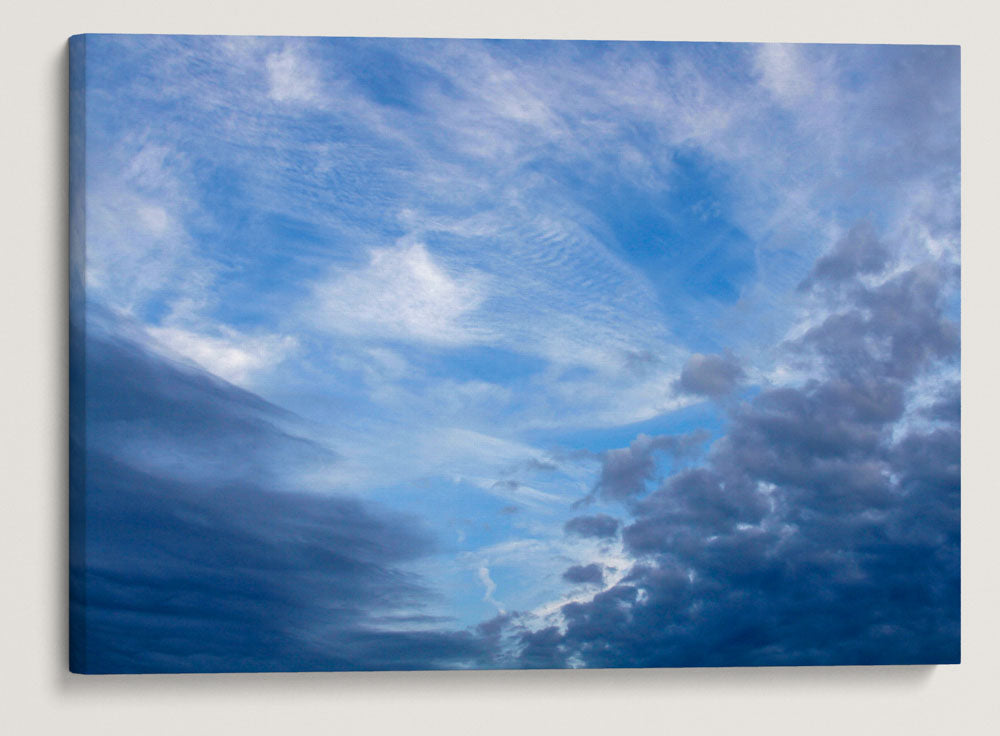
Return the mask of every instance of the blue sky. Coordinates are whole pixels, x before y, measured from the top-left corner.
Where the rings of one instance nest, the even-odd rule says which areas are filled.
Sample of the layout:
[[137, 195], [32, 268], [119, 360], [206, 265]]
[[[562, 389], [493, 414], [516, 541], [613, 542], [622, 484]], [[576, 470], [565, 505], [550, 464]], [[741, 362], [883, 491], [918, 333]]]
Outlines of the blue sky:
[[74, 142], [86, 163], [75, 168], [74, 324], [87, 344], [76, 375], [75, 443], [88, 462], [77, 487], [88, 523], [74, 602], [78, 669], [97, 671], [780, 664], [954, 661], [958, 653], [959, 53], [956, 47], [848, 46], [91, 35], [73, 40]]

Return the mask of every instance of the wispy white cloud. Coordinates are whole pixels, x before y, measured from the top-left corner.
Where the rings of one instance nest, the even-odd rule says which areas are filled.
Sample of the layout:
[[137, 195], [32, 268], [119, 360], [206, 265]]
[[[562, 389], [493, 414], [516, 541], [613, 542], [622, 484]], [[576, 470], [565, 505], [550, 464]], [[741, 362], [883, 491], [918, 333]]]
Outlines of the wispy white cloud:
[[490, 576], [489, 568], [484, 565], [479, 567], [477, 572], [480, 582], [484, 585], [485, 591], [483, 599], [496, 607], [498, 612], [502, 614], [506, 612], [504, 606], [494, 598], [497, 586]]
[[321, 89], [317, 69], [290, 47], [286, 47], [282, 51], [269, 54], [265, 60], [269, 85], [268, 92], [270, 97], [277, 102], [291, 102], [314, 103], [320, 99]]
[[147, 332], [166, 350], [190, 360], [217, 376], [238, 385], [249, 386], [257, 374], [271, 369], [290, 356], [299, 345], [295, 337], [269, 334], [255, 335], [246, 335], [229, 328], [219, 327], [216, 335], [207, 335], [176, 327], [147, 327]]
[[[560, 627], [564, 625], [561, 608], [568, 603], [586, 601], [621, 582], [636, 561], [624, 551], [620, 540], [598, 541], [552, 535], [552, 530], [537, 526], [534, 530], [537, 535], [488, 546], [460, 555], [460, 560], [475, 569], [488, 592], [485, 600], [492, 601], [499, 588], [494, 581], [502, 571], [519, 582], [516, 589], [499, 590], [507, 609], [519, 611], [519, 625], [532, 631], [554, 625]], [[605, 581], [599, 586], [582, 588], [562, 580], [563, 573], [574, 564], [589, 564], [597, 560], [605, 572]], [[482, 576], [482, 569], [489, 572], [489, 585]]]
[[[323, 278], [300, 310], [273, 315], [288, 334], [328, 333], [357, 338], [360, 361], [374, 338], [448, 345], [489, 344], [543, 358], [556, 367], [538, 378], [537, 412], [522, 425], [541, 426], [558, 419], [594, 424], [639, 421], [679, 406], [667, 390], [688, 352], [671, 334], [676, 319], [694, 320], [749, 358], [749, 372], [767, 372], [771, 357], [753, 344], [764, 331], [778, 339], [795, 309], [782, 294], [799, 277], [782, 259], [766, 255], [788, 247], [818, 253], [836, 232], [835, 217], [823, 209], [834, 179], [846, 165], [861, 166], [859, 138], [848, 129], [866, 124], [849, 92], [841, 88], [833, 54], [821, 47], [765, 46], [730, 48], [732, 69], [746, 68], [746, 80], [694, 54], [671, 54], [652, 46], [609, 46], [593, 58], [553, 44], [538, 61], [501, 46], [471, 42], [428, 42], [413, 56], [404, 44], [392, 48], [406, 62], [443, 81], [409, 87], [410, 106], [380, 104], [361, 84], [347, 82], [349, 58], [309, 41], [256, 39], [235, 45], [231, 39], [208, 45], [210, 76], [194, 72], [206, 64], [206, 49], [172, 51], [170, 86], [196, 107], [204, 102], [200, 134], [223, 164], [249, 174], [241, 179], [246, 203], [260, 212], [307, 222], [336, 246], [300, 254]], [[690, 309], [681, 296], [665, 304], [642, 272], [622, 258], [623, 246], [564, 185], [539, 171], [538, 162], [552, 162], [587, 180], [627, 181], [645, 192], [669, 190], [675, 150], [695, 150], [734, 183], [735, 198], [728, 213], [754, 239], [756, 275], [734, 306]], [[122, 168], [144, 197], [133, 202], [134, 228], [109, 239], [129, 246], [89, 260], [93, 279], [127, 306], [140, 305], [167, 284], [184, 283], [185, 295], [167, 294], [172, 304], [199, 304], [202, 320], [211, 309], [217, 263], [190, 259], [187, 230], [205, 215], [192, 208], [186, 161], [178, 152], [188, 138], [179, 120], [176, 129], [163, 128]], [[326, 122], [308, 123], [268, 112], [267, 101], [321, 105]], [[638, 379], [622, 370], [630, 353], [658, 355], [657, 370]], [[109, 191], [109, 220], [121, 231], [122, 187]], [[370, 389], [385, 398], [408, 398], [389, 377]], [[399, 225], [413, 235], [396, 246], [381, 233]], [[777, 149], [773, 143], [776, 124], [789, 143]], [[590, 378], [559, 368], [584, 365]], [[269, 155], [253, 158], [244, 153], [264, 146]], [[483, 391], [482, 400], [495, 403], [497, 394]], [[809, 158], [791, 155], [808, 145]], [[368, 260], [353, 271], [342, 264]]]
[[335, 272], [332, 278], [315, 286], [313, 324], [317, 329], [335, 331], [351, 335], [389, 338], [406, 341], [424, 341], [447, 344], [485, 342], [490, 336], [467, 318], [486, 298], [487, 283], [483, 275], [470, 269], [454, 274], [433, 258], [424, 244], [417, 242], [404, 243], [391, 248], [379, 248], [371, 250], [369, 263], [361, 269]]
[[760, 73], [762, 84], [783, 104], [793, 105], [814, 92], [816, 84], [809, 66], [802, 58], [801, 47], [793, 44], [762, 44], [757, 50], [755, 61], [756, 67]]

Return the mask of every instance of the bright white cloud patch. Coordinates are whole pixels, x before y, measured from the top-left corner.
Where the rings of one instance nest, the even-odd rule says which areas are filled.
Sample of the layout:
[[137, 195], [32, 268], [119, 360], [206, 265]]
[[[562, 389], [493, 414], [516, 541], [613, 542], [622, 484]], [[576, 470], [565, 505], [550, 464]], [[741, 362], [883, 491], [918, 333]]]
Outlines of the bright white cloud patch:
[[295, 338], [290, 336], [268, 335], [248, 336], [227, 328], [221, 328], [218, 335], [206, 335], [174, 327], [150, 327], [147, 331], [156, 340], [169, 350], [194, 362], [219, 377], [238, 385], [248, 385], [254, 376], [272, 368], [285, 359], [298, 346]]
[[757, 56], [757, 67], [760, 73], [763, 85], [782, 103], [791, 104], [813, 92], [815, 87], [812, 72], [802, 59], [800, 49], [794, 45], [784, 44], [763, 44], [758, 47]]
[[141, 205], [138, 210], [138, 214], [141, 221], [152, 234], [157, 235], [163, 234], [166, 230], [169, 224], [169, 216], [163, 207], [154, 205]]
[[269, 86], [269, 96], [274, 100], [280, 102], [313, 102], [319, 99], [320, 91], [320, 82], [315, 68], [299, 56], [289, 47], [280, 52], [271, 54], [267, 57], [266, 64]]
[[505, 612], [503, 605], [494, 598], [497, 586], [490, 576], [489, 568], [485, 566], [480, 566], [477, 572], [479, 578], [485, 589], [483, 600], [488, 602], [495, 606], [500, 614]]
[[470, 271], [455, 274], [434, 259], [423, 243], [415, 242], [371, 251], [369, 264], [360, 270], [337, 273], [331, 280], [318, 286], [316, 290], [318, 309], [314, 316], [317, 327], [358, 337], [387, 338], [408, 341], [453, 344], [479, 342], [488, 337], [483, 330], [474, 326], [467, 318], [486, 298], [484, 275]]

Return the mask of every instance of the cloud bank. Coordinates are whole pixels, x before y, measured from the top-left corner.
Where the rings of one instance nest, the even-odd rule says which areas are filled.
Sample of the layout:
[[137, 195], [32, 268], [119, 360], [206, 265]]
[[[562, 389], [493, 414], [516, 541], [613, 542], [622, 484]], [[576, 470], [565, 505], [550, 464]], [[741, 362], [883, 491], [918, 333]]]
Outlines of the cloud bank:
[[[960, 436], [957, 385], [946, 385], [926, 412], [927, 424], [914, 426], [906, 419], [904, 398], [923, 373], [958, 363], [958, 324], [946, 315], [942, 284], [953, 283], [946, 264], [923, 262], [867, 287], [857, 277], [878, 271], [874, 258], [851, 256], [856, 232], [819, 260], [812, 273], [815, 287], [843, 286], [847, 295], [833, 297], [829, 316], [785, 349], [818, 359], [824, 374], [799, 386], [768, 388], [734, 410], [727, 433], [715, 443], [705, 465], [672, 474], [654, 491], [631, 502], [632, 517], [622, 531], [625, 548], [637, 560], [622, 582], [588, 600], [563, 606], [564, 628], [525, 638], [520, 662], [525, 666], [563, 666], [573, 660], [592, 667], [920, 663], [959, 662]], [[591, 568], [577, 566], [568, 571], [574, 581], [590, 580]], [[572, 533], [598, 525], [581, 519], [566, 527]], [[829, 264], [853, 262], [850, 268]]]

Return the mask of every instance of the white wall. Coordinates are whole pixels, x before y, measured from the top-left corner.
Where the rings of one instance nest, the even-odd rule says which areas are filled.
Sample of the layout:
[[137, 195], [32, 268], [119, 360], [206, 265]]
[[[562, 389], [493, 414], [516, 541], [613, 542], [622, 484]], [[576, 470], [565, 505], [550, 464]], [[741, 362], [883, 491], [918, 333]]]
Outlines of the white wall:
[[[0, 45], [3, 227], [0, 232], [0, 345], [2, 499], [0, 509], [0, 721], [6, 733], [165, 734], [296, 732], [301, 729], [342, 733], [572, 733], [682, 732], [955, 734], [1000, 732], [999, 603], [998, 485], [994, 477], [997, 400], [998, 242], [994, 220], [1000, 209], [997, 146], [1000, 61], [997, 14], [987, 2], [781, 1], [692, 0], [680, 5], [632, 0], [511, 0], [410, 2], [386, 0], [162, 0], [157, 3], [99, 0], [10, 2], [1, 14], [6, 32]], [[123, 32], [526, 37], [697, 40], [962, 43], [964, 101], [963, 385], [965, 425], [963, 435], [963, 665], [937, 668], [812, 668], [790, 669], [203, 676], [75, 677], [66, 673], [66, 461], [65, 322], [66, 300], [66, 37], [78, 32]]]

